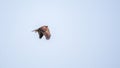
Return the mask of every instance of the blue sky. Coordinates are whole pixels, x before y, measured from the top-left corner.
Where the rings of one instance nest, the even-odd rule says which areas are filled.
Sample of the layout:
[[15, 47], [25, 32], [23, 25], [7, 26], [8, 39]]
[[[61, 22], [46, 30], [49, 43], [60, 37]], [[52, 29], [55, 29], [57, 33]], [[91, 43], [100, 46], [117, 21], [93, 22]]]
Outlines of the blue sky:
[[[120, 68], [120, 14], [120, 1], [118, 0], [50, 0], [17, 0], [1, 0], [0, 3], [0, 32], [1, 30], [0, 39], [0, 68]], [[44, 36], [42, 39], [38, 39], [38, 34], [31, 31], [43, 25], [48, 25], [50, 29], [52, 35], [50, 40], [46, 40]]]

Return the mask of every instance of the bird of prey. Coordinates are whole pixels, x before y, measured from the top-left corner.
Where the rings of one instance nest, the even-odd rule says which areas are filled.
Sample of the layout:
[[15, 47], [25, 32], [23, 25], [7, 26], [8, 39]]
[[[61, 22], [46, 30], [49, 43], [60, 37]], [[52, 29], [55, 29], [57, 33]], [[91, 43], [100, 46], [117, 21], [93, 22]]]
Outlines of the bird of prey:
[[49, 26], [41, 26], [41, 27], [35, 30], [32, 31], [38, 32], [40, 40], [44, 35], [46, 38], [46, 40], [49, 40], [51, 36], [50, 31], [48, 27]]

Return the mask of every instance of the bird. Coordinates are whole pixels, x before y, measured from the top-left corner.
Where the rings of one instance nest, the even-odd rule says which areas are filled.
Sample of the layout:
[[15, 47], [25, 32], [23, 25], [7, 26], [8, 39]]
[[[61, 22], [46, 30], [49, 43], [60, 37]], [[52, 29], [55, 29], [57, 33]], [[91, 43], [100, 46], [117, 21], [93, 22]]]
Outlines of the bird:
[[44, 25], [45, 26], [42, 26], [39, 28], [32, 31], [33, 32], [35, 32], [36, 33], [37, 31], [40, 39], [44, 36], [45, 36], [46, 40], [49, 40], [51, 36], [50, 30], [49, 30], [48, 26]]

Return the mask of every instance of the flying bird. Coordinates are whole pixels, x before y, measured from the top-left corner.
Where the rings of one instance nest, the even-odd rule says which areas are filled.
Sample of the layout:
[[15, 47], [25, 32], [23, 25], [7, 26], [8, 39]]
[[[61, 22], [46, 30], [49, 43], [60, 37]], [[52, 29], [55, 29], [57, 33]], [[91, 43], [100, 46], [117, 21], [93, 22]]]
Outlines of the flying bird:
[[44, 35], [46, 38], [46, 40], [49, 40], [51, 36], [50, 31], [48, 27], [49, 26], [42, 26], [39, 28], [32, 31], [37, 32], [38, 32], [40, 40]]

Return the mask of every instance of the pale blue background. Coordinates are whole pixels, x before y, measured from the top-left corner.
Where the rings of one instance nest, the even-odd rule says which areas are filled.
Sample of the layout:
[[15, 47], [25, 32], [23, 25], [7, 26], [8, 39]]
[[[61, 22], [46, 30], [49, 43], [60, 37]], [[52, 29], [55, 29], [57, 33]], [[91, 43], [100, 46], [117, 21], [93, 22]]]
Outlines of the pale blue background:
[[[120, 68], [120, 0], [58, 0], [5, 0], [0, 0], [0, 68]], [[50, 40], [46, 40], [44, 36], [42, 40], [40, 40], [37, 33], [31, 32], [33, 30], [43, 25], [48, 25], [50, 29], [52, 35]]]

